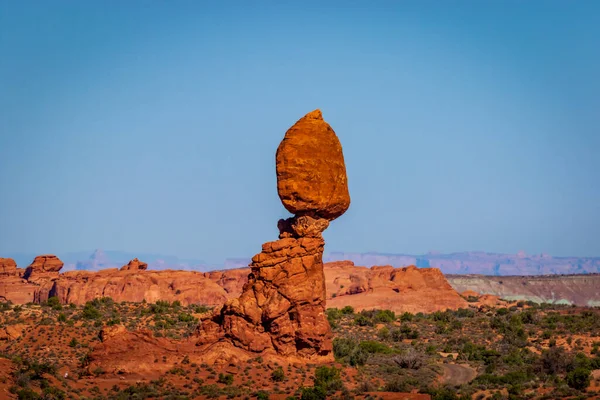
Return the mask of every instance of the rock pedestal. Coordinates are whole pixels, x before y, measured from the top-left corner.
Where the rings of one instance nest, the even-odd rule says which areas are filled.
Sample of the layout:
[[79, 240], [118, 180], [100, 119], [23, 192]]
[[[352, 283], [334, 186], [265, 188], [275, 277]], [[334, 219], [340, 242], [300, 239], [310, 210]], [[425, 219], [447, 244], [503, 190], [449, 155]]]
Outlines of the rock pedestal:
[[303, 215], [303, 229], [313, 228], [309, 236], [300, 236], [292, 232], [282, 232], [284, 238], [263, 244], [261, 252], [253, 257], [248, 283], [244, 287], [240, 298], [229, 301], [217, 312], [202, 322], [199, 328], [199, 346], [221, 341], [229, 341], [236, 347], [252, 352], [259, 353], [269, 350], [283, 356], [296, 356], [307, 359], [322, 360], [332, 360], [331, 332], [325, 313], [325, 282], [322, 259], [324, 244], [321, 232], [329, 223], [325, 220], [316, 220]]

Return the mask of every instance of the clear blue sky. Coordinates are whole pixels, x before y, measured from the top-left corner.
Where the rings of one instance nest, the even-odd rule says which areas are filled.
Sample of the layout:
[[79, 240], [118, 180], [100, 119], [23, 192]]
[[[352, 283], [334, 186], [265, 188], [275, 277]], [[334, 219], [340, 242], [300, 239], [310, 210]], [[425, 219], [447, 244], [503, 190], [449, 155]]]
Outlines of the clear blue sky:
[[0, 252], [56, 253], [97, 248], [169, 254], [218, 262], [227, 257], [253, 256], [263, 242], [276, 239], [278, 218], [288, 215], [277, 198], [274, 153], [287, 128], [307, 112], [319, 107], [343, 143], [352, 202], [350, 210], [326, 231], [327, 251], [418, 253], [475, 250], [600, 257], [600, 1], [328, 1], [201, 2], [197, 1], [0, 1]]

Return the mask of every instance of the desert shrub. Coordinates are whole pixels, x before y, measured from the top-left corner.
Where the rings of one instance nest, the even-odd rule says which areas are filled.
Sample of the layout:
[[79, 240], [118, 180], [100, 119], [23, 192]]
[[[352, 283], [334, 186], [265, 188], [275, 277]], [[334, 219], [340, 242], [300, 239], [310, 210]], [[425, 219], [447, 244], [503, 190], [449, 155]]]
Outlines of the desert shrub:
[[541, 358], [542, 370], [546, 373], [550, 375], [554, 375], [559, 374], [565, 372], [568, 365], [569, 365], [570, 361], [567, 356], [563, 347], [551, 347], [550, 349], [546, 350], [542, 353]]
[[139, 383], [135, 385], [127, 387], [111, 397], [113, 399], [118, 400], [141, 399], [151, 398], [155, 397], [156, 399], [160, 395], [154, 385], [151, 385]]
[[348, 362], [352, 366], [364, 365], [367, 362], [368, 354], [360, 348], [358, 346], [357, 342], [351, 339], [343, 338], [335, 338], [333, 342], [333, 348], [335, 357], [337, 361]]
[[400, 317], [400, 321], [403, 322], [407, 322], [412, 321], [414, 316], [409, 312], [404, 312]]
[[334, 392], [340, 390], [344, 387], [340, 374], [340, 370], [334, 367], [320, 366], [316, 368], [314, 382], [315, 380], [315, 387], [320, 387], [324, 389], [326, 393]]
[[373, 318], [376, 322], [385, 323], [391, 322], [395, 321], [395, 314], [393, 311], [389, 310], [377, 310]]
[[284, 381], [285, 377], [285, 374], [282, 367], [279, 367], [273, 371], [271, 375], [271, 377], [272, 381], [276, 382], [280, 382]]
[[378, 337], [383, 340], [388, 340], [391, 336], [389, 328], [388, 328], [384, 326], [377, 332]]
[[21, 389], [15, 389], [14, 391], [17, 396], [17, 400], [36, 400], [40, 399], [40, 397], [36, 392], [29, 388], [25, 388]]
[[396, 328], [392, 329], [391, 333], [391, 337], [393, 341], [401, 341], [405, 339], [409, 339], [411, 340], [419, 338], [419, 333], [416, 329], [412, 329], [409, 325], [403, 324], [400, 328]]
[[352, 366], [360, 366], [365, 364], [368, 358], [368, 353], [364, 351], [359, 348], [357, 348], [349, 357], [349, 364]]
[[354, 308], [351, 306], [346, 306], [341, 309], [342, 314], [347, 315], [355, 314], [354, 313]]
[[442, 388], [427, 388], [426, 393], [431, 395], [431, 400], [457, 400], [465, 397], [459, 397], [454, 390], [448, 387]]
[[158, 301], [150, 306], [150, 312], [154, 314], [163, 314], [168, 312], [170, 308], [171, 304], [167, 301], [159, 300]]
[[0, 301], [0, 312], [4, 312], [10, 310], [11, 308], [12, 303], [9, 301], [5, 301], [7, 302]]
[[89, 319], [91, 320], [98, 319], [102, 316], [100, 312], [92, 302], [87, 302], [84, 307], [83, 309], [82, 316], [84, 319]]
[[206, 306], [202, 305], [196, 305], [198, 306], [194, 306], [194, 312], [200, 314], [205, 313], [211, 310], [210, 309], [210, 308]]
[[521, 321], [525, 324], [537, 324], [540, 320], [534, 310], [529, 309], [520, 313], [520, 317]]
[[95, 299], [91, 301], [92, 305], [99, 308], [104, 307], [111, 307], [114, 305], [114, 301], [112, 298], [108, 297], [101, 297]]
[[42, 399], [45, 400], [62, 400], [66, 399], [66, 393], [63, 391], [55, 387], [52, 386], [48, 386], [42, 389]]
[[301, 395], [301, 400], [325, 400], [327, 397], [327, 393], [326, 391], [323, 387], [317, 386], [313, 387], [308, 387], [302, 388]]
[[412, 369], [418, 369], [422, 367], [423, 361], [423, 356], [417, 352], [414, 348], [411, 347], [406, 350], [400, 354], [396, 355], [392, 358], [393, 362], [401, 368]]
[[234, 378], [232, 374], [226, 374], [220, 373], [218, 378], [218, 382], [224, 384], [229, 385], [233, 384], [233, 382]]
[[396, 377], [386, 382], [384, 387], [384, 391], [389, 392], [410, 392], [414, 388], [419, 387], [419, 382], [417, 379], [410, 377]]
[[435, 321], [448, 322], [450, 322], [451, 318], [451, 313], [447, 311], [443, 312], [441, 311], [437, 311], [431, 314], [431, 318]]
[[582, 391], [586, 389], [590, 384], [591, 379], [590, 378], [591, 371], [588, 369], [579, 367], [569, 372], [566, 377], [566, 381], [569, 387]]
[[375, 354], [377, 353], [386, 354], [392, 353], [392, 349], [391, 349], [386, 345], [382, 343], [375, 341], [368, 340], [366, 341], [361, 341], [359, 344], [359, 348], [364, 351], [368, 353]]
[[454, 310], [454, 315], [459, 318], [472, 318], [475, 316], [475, 312], [473, 310], [465, 308], [460, 308], [455, 311]]
[[197, 321], [195, 317], [194, 318], [191, 314], [185, 313], [180, 313], [178, 316], [178, 320], [181, 322], [189, 323], [191, 322], [195, 322]]
[[269, 396], [268, 392], [261, 390], [256, 393], [255, 396], [257, 400], [269, 400]]
[[49, 297], [46, 303], [47, 306], [52, 308], [54, 310], [62, 310], [62, 305], [59, 300], [58, 297], [54, 296], [50, 297]]
[[60, 322], [66, 322], [67, 320], [67, 318], [65, 314], [63, 313], [59, 313], [57, 317], [57, 321]]
[[336, 359], [345, 357], [351, 354], [352, 351], [356, 348], [357, 344], [354, 340], [346, 338], [337, 337], [333, 341], [333, 347], [334, 355]]
[[356, 315], [354, 321], [357, 325], [362, 326], [373, 326], [374, 324], [372, 318], [369, 317], [361, 313]]
[[338, 323], [344, 314], [343, 313], [340, 309], [334, 308], [328, 308], [326, 312], [328, 321], [331, 327], [333, 328], [337, 328], [339, 324]]

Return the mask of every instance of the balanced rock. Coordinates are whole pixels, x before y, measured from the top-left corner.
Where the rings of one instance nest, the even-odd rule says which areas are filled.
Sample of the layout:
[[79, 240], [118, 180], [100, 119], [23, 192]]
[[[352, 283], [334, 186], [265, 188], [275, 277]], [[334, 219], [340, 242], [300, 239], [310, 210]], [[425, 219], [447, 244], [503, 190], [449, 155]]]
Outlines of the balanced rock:
[[148, 268], [148, 264], [144, 262], [139, 261], [136, 257], [127, 264], [123, 266], [119, 269], [122, 271], [128, 271], [132, 270], [136, 271], [141, 270], [145, 270]]
[[307, 114], [293, 125], [287, 132], [276, 153], [276, 165], [278, 194], [283, 204], [288, 211], [298, 216], [305, 215], [326, 219], [330, 221], [340, 216], [348, 209], [350, 202], [345, 165], [341, 144], [335, 133], [328, 123], [324, 121], [320, 110], [316, 110]]

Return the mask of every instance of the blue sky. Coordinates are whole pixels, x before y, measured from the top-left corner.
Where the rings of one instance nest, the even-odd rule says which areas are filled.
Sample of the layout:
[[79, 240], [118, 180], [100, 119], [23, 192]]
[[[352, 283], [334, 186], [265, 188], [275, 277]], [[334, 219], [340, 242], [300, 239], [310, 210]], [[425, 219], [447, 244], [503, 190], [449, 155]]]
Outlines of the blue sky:
[[352, 202], [348, 212], [333, 223], [325, 234], [329, 251], [413, 253], [477, 250], [600, 257], [600, 3], [596, 1], [378, 1], [303, 2], [281, 1], [237, 2], [156, 1], [54, 2], [0, 0], [0, 254], [10, 252], [58, 253], [97, 248], [169, 254], [213, 261], [256, 254], [263, 242], [277, 239], [277, 219], [288, 215], [277, 198], [274, 153], [287, 128], [307, 112], [319, 107], [343, 143]]

